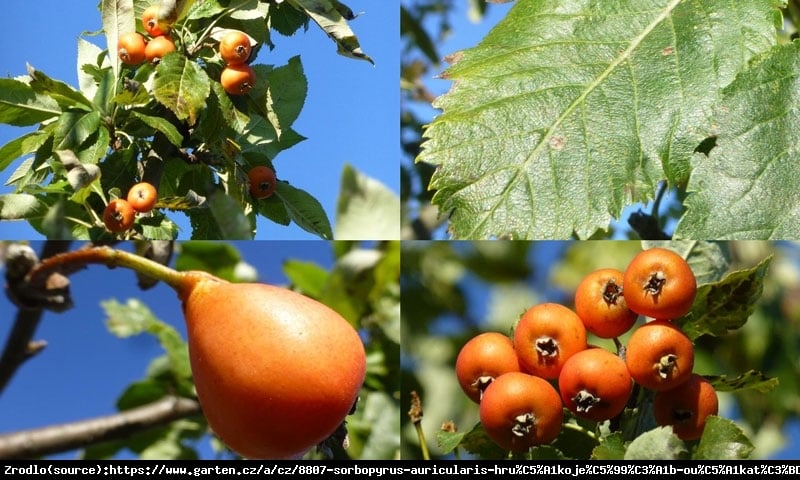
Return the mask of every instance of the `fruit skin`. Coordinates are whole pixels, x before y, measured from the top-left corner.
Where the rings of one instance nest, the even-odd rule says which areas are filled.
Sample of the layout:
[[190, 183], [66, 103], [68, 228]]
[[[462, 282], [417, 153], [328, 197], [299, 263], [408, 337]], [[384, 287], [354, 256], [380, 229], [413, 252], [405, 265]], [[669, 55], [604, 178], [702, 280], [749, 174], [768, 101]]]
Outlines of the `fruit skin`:
[[240, 65], [246, 63], [250, 56], [251, 52], [251, 45], [249, 37], [241, 31], [235, 30], [231, 30], [224, 35], [220, 41], [219, 47], [219, 51], [222, 58], [228, 65]]
[[173, 52], [177, 49], [171, 38], [167, 35], [161, 35], [153, 38], [148, 42], [145, 51], [145, 55], [148, 62], [157, 63], [165, 56], [169, 53]]
[[143, 27], [151, 37], [155, 37], [169, 33], [169, 29], [162, 29], [158, 22], [159, 5], [154, 4], [144, 10], [141, 20]]
[[272, 168], [261, 165], [253, 167], [248, 171], [249, 191], [252, 196], [257, 199], [262, 199], [270, 197], [274, 192], [276, 188], [276, 174]]
[[224, 68], [221, 74], [220, 82], [227, 93], [231, 95], [243, 95], [249, 92], [255, 86], [256, 78], [256, 74], [252, 67], [246, 64], [229, 65]]
[[665, 320], [657, 320], [646, 323], [634, 330], [629, 339], [626, 349], [626, 364], [633, 380], [649, 390], [660, 391], [671, 389], [684, 382], [691, 376], [694, 363], [694, 347], [691, 341], [679, 328], [669, 321]]
[[343, 317], [325, 305], [293, 291], [264, 284], [236, 284], [223, 281], [203, 272], [191, 272], [178, 292], [183, 303], [191, 366], [200, 403], [211, 428], [232, 450], [249, 459], [286, 459], [298, 457], [325, 439], [336, 430], [354, 405], [366, 373], [366, 354], [358, 333]]
[[676, 252], [665, 248], [656, 247], [639, 252], [631, 261], [626, 268], [623, 279], [625, 299], [629, 308], [637, 313], [657, 319], [676, 319], [688, 313], [692, 306], [697, 290], [696, 278], [686, 260]]
[[653, 402], [654, 415], [658, 424], [662, 426], [671, 425], [675, 434], [683, 440], [693, 440], [699, 438], [703, 432], [707, 417], [718, 413], [718, 399], [713, 385], [700, 375], [692, 374], [688, 380], [675, 388], [655, 394]]
[[[510, 372], [497, 377], [486, 389], [479, 408], [481, 424], [488, 436], [496, 443], [504, 449], [516, 452], [524, 452], [532, 446], [551, 443], [559, 435], [563, 418], [562, 404], [558, 393], [554, 387], [544, 379], [521, 372]], [[527, 416], [533, 423], [527, 431], [521, 431], [519, 435], [514, 433], [514, 428]]]
[[137, 32], [127, 32], [120, 35], [118, 39], [118, 56], [123, 63], [129, 65], [138, 65], [144, 62], [146, 58], [145, 52], [147, 45], [146, 38]]
[[473, 337], [464, 344], [458, 354], [455, 366], [456, 376], [463, 391], [474, 403], [479, 403], [483, 392], [489, 383], [504, 373], [520, 371], [518, 359], [511, 339], [506, 335], [496, 332], [484, 332]]
[[127, 197], [128, 202], [136, 212], [142, 213], [146, 213], [152, 210], [156, 203], [158, 198], [156, 188], [151, 184], [147, 182], [141, 182], [134, 185], [129, 191]]
[[600, 348], [589, 348], [575, 354], [565, 362], [558, 379], [559, 391], [564, 405], [576, 416], [599, 422], [610, 419], [622, 413], [631, 395], [633, 383], [624, 360], [607, 350]]
[[110, 201], [104, 210], [103, 215], [103, 220], [106, 227], [109, 231], [116, 233], [127, 231], [133, 226], [135, 219], [135, 212], [132, 206], [124, 199], [118, 198]]
[[587, 347], [587, 339], [586, 330], [582, 322], [575, 312], [564, 306], [556, 303], [542, 303], [529, 308], [521, 317], [515, 328], [514, 337], [514, 345], [523, 371], [547, 379], [554, 379], [558, 378], [561, 368], [568, 358]]
[[639, 314], [629, 309], [624, 295], [623, 284], [623, 272], [609, 267], [591, 272], [580, 281], [575, 293], [575, 310], [588, 331], [601, 338], [614, 338], [622, 335], [632, 328], [638, 318]]

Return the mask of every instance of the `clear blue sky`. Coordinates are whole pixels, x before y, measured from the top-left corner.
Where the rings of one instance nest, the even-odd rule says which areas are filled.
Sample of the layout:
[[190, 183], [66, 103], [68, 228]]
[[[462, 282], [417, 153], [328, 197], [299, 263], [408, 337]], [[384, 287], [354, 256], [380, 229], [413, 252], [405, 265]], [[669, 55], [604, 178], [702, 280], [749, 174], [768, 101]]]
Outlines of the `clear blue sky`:
[[[396, 154], [399, 108], [397, 84], [399, 76], [399, 20], [397, 3], [390, 1], [351, 0], [346, 4], [361, 15], [349, 24], [359, 39], [364, 52], [374, 59], [375, 65], [337, 55], [335, 44], [313, 22], [306, 32], [300, 31], [292, 37], [274, 36], [275, 50], [262, 49], [256, 63], [280, 66], [296, 55], [300, 55], [308, 81], [308, 98], [294, 128], [308, 139], [282, 153], [275, 159], [279, 177], [290, 180], [294, 186], [306, 190], [321, 202], [331, 222], [335, 226], [336, 204], [343, 165], [347, 162], [363, 173], [381, 182], [399, 195], [399, 171]], [[84, 32], [98, 31], [102, 26], [97, 1], [29, 0], [4, 0], [3, 23], [4, 33], [0, 38], [0, 76], [11, 77], [26, 74], [26, 62], [52, 77], [77, 87], [76, 58], [78, 37]], [[293, 224], [286, 228], [263, 219], [258, 226], [257, 239], [312, 239], [317, 238]], [[0, 226], [0, 238], [42, 238], [24, 222], [2, 222]], [[0, 146], [30, 130], [0, 124]], [[0, 173], [0, 194], [11, 190], [4, 185], [19, 162]], [[183, 230], [180, 238], [189, 238], [190, 229], [183, 215], [175, 218]], [[101, 44], [103, 37], [87, 37], [90, 42]]]
[[[48, 345], [41, 353], [24, 364], [0, 396], [0, 434], [116, 413], [115, 401], [129, 384], [144, 377], [150, 361], [164, 352], [153, 337], [146, 334], [121, 340], [109, 333], [104, 323], [104, 312], [99, 303], [113, 299], [123, 303], [130, 298], [138, 298], [148, 306], [158, 318], [176, 328], [185, 340], [186, 332], [179, 302], [173, 290], [162, 284], [145, 291], [138, 290], [134, 272], [126, 269], [110, 269], [101, 265], [93, 265], [71, 276], [71, 289], [75, 307], [63, 313], [46, 312], [33, 339], [46, 341]], [[273, 241], [265, 242], [234, 242], [244, 261], [254, 267], [259, 274], [259, 281], [281, 285], [287, 282], [282, 270], [282, 262], [292, 259], [313, 262], [330, 271], [334, 261], [330, 243], [322, 241]], [[3, 293], [0, 297], [0, 336], [4, 345], [13, 322], [16, 308]], [[209, 442], [204, 442], [201, 452], [210, 456]], [[52, 458], [75, 458], [75, 452], [70, 452]], [[38, 241], [33, 247], [38, 253], [41, 247]], [[6, 274], [0, 265], [0, 276]]]

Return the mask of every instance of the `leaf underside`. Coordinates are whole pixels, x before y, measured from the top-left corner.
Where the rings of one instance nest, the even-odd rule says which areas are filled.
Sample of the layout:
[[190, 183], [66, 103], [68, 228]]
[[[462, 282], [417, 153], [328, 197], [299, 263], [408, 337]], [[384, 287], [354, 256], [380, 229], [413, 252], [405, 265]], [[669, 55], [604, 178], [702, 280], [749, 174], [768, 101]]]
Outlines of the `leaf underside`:
[[436, 191], [432, 201], [450, 214], [450, 233], [453, 238], [587, 238], [604, 228], [630, 203], [651, 199], [659, 181], [682, 186], [688, 181], [694, 149], [714, 132], [714, 112], [724, 89], [751, 58], [775, 46], [779, 0], [520, 0], [477, 47], [454, 54], [444, 77], [453, 81], [452, 89], [433, 104], [443, 112], [427, 127], [422, 151], [417, 160], [439, 166], [428, 188]]

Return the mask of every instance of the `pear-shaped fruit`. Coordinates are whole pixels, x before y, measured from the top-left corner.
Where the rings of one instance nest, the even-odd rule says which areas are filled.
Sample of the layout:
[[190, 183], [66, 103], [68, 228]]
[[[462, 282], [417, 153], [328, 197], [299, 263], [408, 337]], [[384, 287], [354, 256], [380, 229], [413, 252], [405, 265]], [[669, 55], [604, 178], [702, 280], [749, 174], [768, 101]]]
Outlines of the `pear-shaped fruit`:
[[192, 370], [199, 400], [211, 428], [233, 451], [248, 459], [276, 459], [297, 458], [331, 435], [341, 424], [354, 405], [365, 377], [366, 359], [364, 347], [357, 332], [342, 316], [323, 304], [290, 290], [265, 284], [230, 283], [202, 272], [184, 272], [184, 279], [176, 289], [183, 303]]

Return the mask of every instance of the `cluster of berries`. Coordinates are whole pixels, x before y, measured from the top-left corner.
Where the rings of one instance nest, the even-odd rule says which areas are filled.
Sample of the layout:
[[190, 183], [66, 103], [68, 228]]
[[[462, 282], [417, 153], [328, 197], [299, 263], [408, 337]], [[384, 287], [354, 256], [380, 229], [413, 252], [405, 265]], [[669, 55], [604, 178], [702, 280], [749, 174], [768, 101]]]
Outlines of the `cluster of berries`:
[[[575, 292], [575, 311], [558, 303], [540, 303], [524, 312], [514, 327], [513, 338], [498, 332], [484, 332], [470, 339], [461, 349], [456, 361], [456, 376], [467, 397], [479, 404], [481, 424], [488, 437], [508, 451], [523, 452], [533, 446], [551, 443], [559, 436], [564, 420], [564, 407], [576, 417], [601, 422], [619, 417], [629, 405], [636, 385], [654, 392], [653, 413], [658, 424], [672, 427], [675, 434], [684, 441], [700, 438], [708, 416], [717, 414], [718, 402], [715, 389], [705, 378], [693, 372], [694, 347], [692, 342], [673, 321], [687, 314], [693, 305], [697, 289], [696, 277], [683, 257], [667, 248], [651, 248], [636, 254], [624, 272], [614, 269], [600, 269], [584, 277]], [[633, 330], [626, 345], [614, 352], [588, 344], [587, 333], [606, 339], [614, 339], [631, 331], [640, 316], [649, 317], [648, 321]]]

